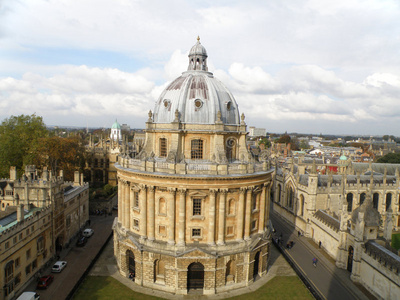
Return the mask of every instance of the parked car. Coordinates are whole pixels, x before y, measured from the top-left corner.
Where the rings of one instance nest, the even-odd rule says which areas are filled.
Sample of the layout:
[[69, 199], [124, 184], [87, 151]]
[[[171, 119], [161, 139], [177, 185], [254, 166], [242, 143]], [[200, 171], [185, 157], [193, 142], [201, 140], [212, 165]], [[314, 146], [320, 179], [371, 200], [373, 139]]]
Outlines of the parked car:
[[16, 299], [19, 300], [38, 300], [40, 299], [40, 295], [35, 292], [24, 292]]
[[54, 276], [52, 275], [46, 275], [48, 276], [44, 276], [39, 279], [37, 285], [37, 289], [46, 289], [52, 282], [54, 278]]
[[85, 246], [87, 242], [88, 238], [87, 240], [87, 237], [83, 236], [81, 237], [79, 237], [77, 241], [76, 246], [81, 247]]
[[67, 263], [66, 261], [58, 261], [53, 265], [52, 270], [52, 272], [60, 272], [66, 267]]
[[84, 230], [82, 234], [83, 236], [89, 238], [87, 237], [91, 237], [94, 233], [94, 230], [89, 228], [88, 228]]

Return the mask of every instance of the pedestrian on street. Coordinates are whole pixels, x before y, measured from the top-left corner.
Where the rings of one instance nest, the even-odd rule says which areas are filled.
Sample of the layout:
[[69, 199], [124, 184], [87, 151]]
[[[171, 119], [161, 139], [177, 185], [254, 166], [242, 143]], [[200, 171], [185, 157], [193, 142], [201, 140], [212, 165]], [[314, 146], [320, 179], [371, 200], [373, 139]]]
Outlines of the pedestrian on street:
[[316, 267], [317, 265], [318, 260], [315, 256], [312, 261], [313, 261], [313, 266]]

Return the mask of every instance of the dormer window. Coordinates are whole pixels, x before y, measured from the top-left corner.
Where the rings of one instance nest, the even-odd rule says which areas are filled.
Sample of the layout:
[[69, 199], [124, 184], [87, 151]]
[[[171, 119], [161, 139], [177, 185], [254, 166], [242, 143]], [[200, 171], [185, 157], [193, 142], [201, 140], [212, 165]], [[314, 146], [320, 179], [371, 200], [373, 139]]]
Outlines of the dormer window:
[[203, 105], [203, 101], [199, 99], [196, 99], [194, 102], [194, 103], [196, 110], [200, 109]]

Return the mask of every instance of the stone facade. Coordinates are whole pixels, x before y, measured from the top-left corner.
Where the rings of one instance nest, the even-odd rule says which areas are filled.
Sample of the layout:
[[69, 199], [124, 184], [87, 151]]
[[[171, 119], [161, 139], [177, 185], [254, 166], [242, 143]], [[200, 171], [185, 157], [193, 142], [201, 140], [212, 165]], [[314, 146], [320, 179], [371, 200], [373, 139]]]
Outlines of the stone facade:
[[[270, 193], [273, 171], [267, 158], [258, 161], [248, 152], [246, 144], [246, 127], [243, 114], [240, 120], [236, 102], [228, 91], [213, 90], [225, 88], [219, 83], [211, 84], [214, 79], [207, 70], [205, 50], [199, 42], [191, 50], [188, 70], [164, 91], [156, 105], [154, 116], [151, 111], [146, 126], [146, 141], [141, 152], [136, 157], [120, 156], [116, 165], [118, 177], [118, 217], [114, 224], [114, 238], [115, 254], [120, 272], [126, 276], [131, 276], [138, 285], [184, 295], [191, 289], [200, 289], [205, 294], [212, 294], [247, 285], [266, 273], [270, 243], [270, 234], [268, 226]], [[181, 95], [192, 95], [190, 99], [181, 99]], [[197, 68], [195, 61], [202, 62]]]

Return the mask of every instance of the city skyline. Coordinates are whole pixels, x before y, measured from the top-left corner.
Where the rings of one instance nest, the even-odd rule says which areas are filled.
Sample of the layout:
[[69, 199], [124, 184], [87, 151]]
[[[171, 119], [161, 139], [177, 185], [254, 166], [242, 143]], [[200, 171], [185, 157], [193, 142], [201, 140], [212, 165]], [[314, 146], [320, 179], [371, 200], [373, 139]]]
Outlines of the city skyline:
[[230, 89], [239, 105], [240, 113], [245, 113], [247, 125], [266, 128], [268, 132], [304, 132], [312, 134], [394, 135], [400, 137], [400, 131], [395, 124], [400, 121], [400, 46], [400, 7], [396, 1], [298, 1], [247, 2], [243, 1], [171, 1], [167, 3], [163, 1], [83, 1], [39, 1], [35, 2], [2, 0], [0, 6], [0, 121], [13, 115], [37, 113], [47, 125], [94, 127], [110, 127], [115, 120], [141, 129], [162, 90], [175, 78], [187, 69], [187, 54], [199, 35], [203, 46], [207, 49], [209, 70]]

